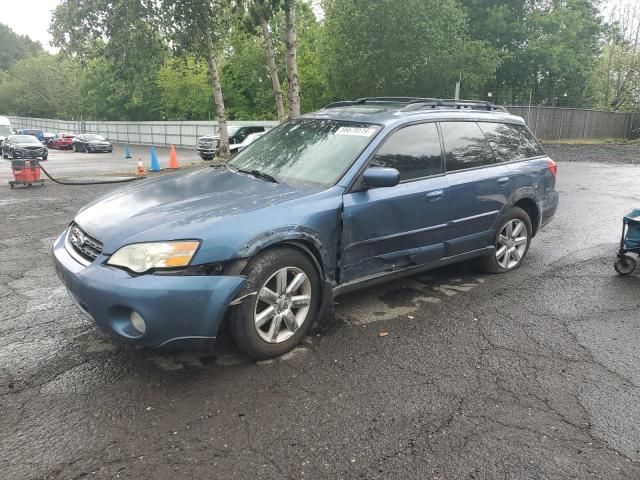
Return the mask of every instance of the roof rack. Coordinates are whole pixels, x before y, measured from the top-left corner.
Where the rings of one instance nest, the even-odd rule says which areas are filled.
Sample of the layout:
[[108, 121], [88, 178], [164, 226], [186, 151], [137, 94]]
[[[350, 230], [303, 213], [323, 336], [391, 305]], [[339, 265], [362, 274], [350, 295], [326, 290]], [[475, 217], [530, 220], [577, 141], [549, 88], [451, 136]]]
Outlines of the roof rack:
[[427, 109], [435, 109], [444, 108], [464, 110], [467, 109], [473, 110], [496, 111], [507, 112], [506, 108], [486, 101], [478, 100], [469, 100], [443, 99], [415, 97], [368, 97], [350, 101], [342, 101], [334, 102], [324, 107], [326, 109], [350, 106], [370, 104], [406, 104], [400, 111], [415, 111]]

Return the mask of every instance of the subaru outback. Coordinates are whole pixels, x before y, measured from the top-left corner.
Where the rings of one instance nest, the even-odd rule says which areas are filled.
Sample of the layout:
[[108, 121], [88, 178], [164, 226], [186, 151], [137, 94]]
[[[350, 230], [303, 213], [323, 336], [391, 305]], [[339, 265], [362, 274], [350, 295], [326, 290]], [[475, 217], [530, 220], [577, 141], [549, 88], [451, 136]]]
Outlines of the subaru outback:
[[226, 322], [239, 348], [253, 358], [262, 359], [284, 354], [301, 341], [314, 321], [330, 315], [334, 296], [380, 282], [476, 257], [489, 272], [502, 273], [520, 267], [536, 234], [555, 214], [558, 204], [555, 163], [547, 157], [520, 117], [510, 115], [505, 109], [485, 102], [410, 98], [370, 98], [336, 103], [275, 128], [224, 164], [161, 177], [108, 193], [84, 207], [52, 246], [56, 269], [76, 305], [103, 330], [134, 343], [155, 347], [186, 340], [215, 338], [222, 323]]

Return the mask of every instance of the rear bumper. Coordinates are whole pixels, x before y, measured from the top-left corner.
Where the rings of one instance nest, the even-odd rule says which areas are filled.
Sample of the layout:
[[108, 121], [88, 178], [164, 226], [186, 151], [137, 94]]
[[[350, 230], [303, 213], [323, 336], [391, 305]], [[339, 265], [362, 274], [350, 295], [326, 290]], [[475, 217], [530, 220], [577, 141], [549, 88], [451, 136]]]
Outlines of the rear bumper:
[[[215, 337], [229, 304], [233, 300], [244, 285], [245, 279], [241, 277], [207, 276], [173, 276], [145, 275], [134, 277], [122, 270], [104, 265], [105, 257], [101, 256], [88, 266], [81, 265], [67, 252], [64, 240], [66, 231], [53, 244], [53, 257], [57, 274], [67, 289], [74, 303], [105, 332], [127, 341], [151, 347], [162, 346], [172, 342], [188, 339], [203, 339]], [[133, 310], [145, 319], [146, 329], [142, 335], [134, 328], [129, 320]]]
[[542, 205], [541, 223], [540, 227], [542, 227], [549, 223], [555, 216], [559, 203], [559, 194], [557, 191], [553, 190], [546, 195]]

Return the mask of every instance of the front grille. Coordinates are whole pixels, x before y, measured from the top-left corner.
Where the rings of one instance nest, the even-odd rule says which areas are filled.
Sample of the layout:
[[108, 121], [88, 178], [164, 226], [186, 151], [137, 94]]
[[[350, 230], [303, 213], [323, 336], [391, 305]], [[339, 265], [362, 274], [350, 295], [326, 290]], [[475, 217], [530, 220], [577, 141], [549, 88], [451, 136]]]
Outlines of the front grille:
[[75, 253], [76, 253], [87, 261], [92, 262], [102, 253], [103, 247], [102, 243], [82, 230], [77, 224], [72, 224], [68, 233], [68, 243]]
[[33, 151], [42, 151], [43, 149], [43, 147], [33, 146], [26, 146], [28, 147], [23, 147], [23, 149]]

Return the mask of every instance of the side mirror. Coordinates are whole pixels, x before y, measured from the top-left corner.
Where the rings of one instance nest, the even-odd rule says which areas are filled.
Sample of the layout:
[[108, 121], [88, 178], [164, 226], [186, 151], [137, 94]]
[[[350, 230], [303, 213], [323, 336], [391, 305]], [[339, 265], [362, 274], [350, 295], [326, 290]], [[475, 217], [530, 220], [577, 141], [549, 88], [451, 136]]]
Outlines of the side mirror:
[[363, 175], [363, 181], [366, 187], [376, 188], [391, 187], [398, 185], [400, 178], [399, 170], [393, 168], [371, 167], [366, 169]]

